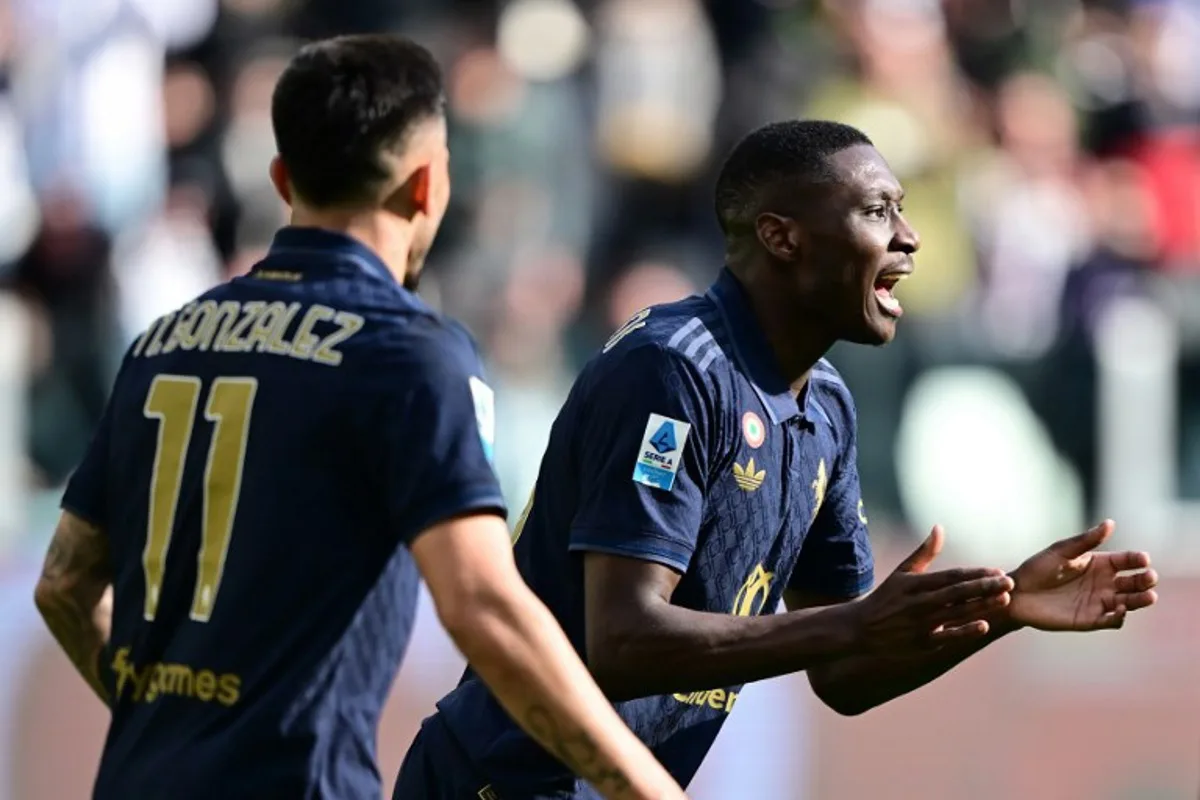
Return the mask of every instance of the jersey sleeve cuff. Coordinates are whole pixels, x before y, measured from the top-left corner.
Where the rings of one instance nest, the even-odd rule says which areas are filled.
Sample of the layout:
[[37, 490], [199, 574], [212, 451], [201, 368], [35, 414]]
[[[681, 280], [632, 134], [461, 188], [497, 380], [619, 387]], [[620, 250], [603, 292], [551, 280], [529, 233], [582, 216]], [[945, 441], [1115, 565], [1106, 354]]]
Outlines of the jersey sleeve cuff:
[[791, 583], [789, 588], [818, 594], [825, 597], [850, 599], [856, 598], [870, 591], [874, 584], [874, 569], [872, 565], [859, 570], [850, 570], [836, 571], [819, 576], [797, 576]]
[[104, 526], [101, 521], [101, 514], [89, 509], [86, 504], [78, 502], [75, 498], [65, 496], [60, 503], [60, 509], [72, 515], [97, 528], [103, 529]]
[[507, 508], [503, 496], [495, 491], [493, 486], [474, 488], [467, 487], [426, 505], [421, 513], [407, 519], [403, 538], [406, 543], [411, 544], [414, 539], [433, 526], [455, 517], [474, 512], [493, 512], [502, 519], [507, 519]]
[[682, 573], [687, 572], [693, 550], [656, 534], [642, 533], [634, 538], [622, 540], [592, 529], [573, 530], [568, 550], [572, 552], [592, 552], [629, 557], [663, 565]]

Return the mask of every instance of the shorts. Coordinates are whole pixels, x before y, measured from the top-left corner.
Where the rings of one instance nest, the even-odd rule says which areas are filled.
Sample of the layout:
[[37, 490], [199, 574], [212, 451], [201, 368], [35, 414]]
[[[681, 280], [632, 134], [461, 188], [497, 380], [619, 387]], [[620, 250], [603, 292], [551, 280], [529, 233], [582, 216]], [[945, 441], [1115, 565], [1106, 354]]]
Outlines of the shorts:
[[479, 772], [438, 714], [424, 720], [401, 766], [391, 800], [586, 800], [599, 797], [583, 784], [578, 792], [555, 792], [546, 794], [514, 793], [507, 789], [503, 794], [493, 787]]
[[393, 791], [392, 800], [503, 800], [491, 789], [487, 781], [478, 777], [475, 769], [458, 743], [438, 716], [434, 715], [424, 720], [404, 759]]

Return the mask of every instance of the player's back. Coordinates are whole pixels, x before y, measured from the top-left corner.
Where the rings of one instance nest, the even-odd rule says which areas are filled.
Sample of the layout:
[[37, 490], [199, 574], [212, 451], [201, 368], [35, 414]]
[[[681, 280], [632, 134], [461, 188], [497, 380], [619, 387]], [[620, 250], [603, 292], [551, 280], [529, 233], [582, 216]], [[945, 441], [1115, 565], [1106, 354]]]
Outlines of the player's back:
[[285, 229], [267, 259], [246, 276], [215, 289], [152, 325], [127, 354], [96, 443], [65, 497], [64, 506], [102, 525], [112, 543], [115, 607], [110, 648], [114, 713], [94, 795], [99, 798], [379, 797], [374, 752], [378, 717], [408, 640], [419, 580], [405, 543], [456, 503], [454, 511], [502, 505], [485, 458], [471, 460], [479, 474], [463, 476], [457, 500], [435, 496], [433, 468], [423, 469], [422, 449], [437, 440], [421, 410], [430, 398], [404, 389], [411, 376], [441, 370], [478, 373], [470, 338], [400, 287], [369, 252], [344, 238], [311, 230]]

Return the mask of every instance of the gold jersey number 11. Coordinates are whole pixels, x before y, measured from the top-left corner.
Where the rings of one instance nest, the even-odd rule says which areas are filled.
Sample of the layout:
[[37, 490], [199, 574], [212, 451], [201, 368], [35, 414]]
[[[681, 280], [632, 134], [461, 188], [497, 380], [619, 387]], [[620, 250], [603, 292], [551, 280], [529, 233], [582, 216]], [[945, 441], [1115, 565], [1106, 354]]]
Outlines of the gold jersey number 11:
[[[189, 618], [202, 623], [210, 619], [220, 584], [239, 498], [252, 409], [257, 389], [257, 379], [246, 377], [220, 377], [212, 383], [203, 417], [214, 424], [205, 470], [202, 503], [202, 538], [199, 550], [197, 578]], [[154, 620], [162, 588], [165, 562], [173, 530], [202, 384], [198, 377], [160, 374], [152, 381], [143, 409], [145, 416], [158, 422], [157, 444], [150, 485], [147, 536], [142, 558], [145, 578], [144, 619]]]

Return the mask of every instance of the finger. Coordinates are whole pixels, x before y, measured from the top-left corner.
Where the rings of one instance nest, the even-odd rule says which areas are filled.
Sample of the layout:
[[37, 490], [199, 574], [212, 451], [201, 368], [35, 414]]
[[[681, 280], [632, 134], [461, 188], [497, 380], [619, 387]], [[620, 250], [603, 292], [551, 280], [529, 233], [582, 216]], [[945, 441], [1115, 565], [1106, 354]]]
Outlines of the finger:
[[955, 568], [911, 576], [907, 580], [906, 587], [909, 593], [916, 594], [933, 592], [958, 584], [964, 584], [983, 579], [997, 579], [1007, 577], [1003, 570], [995, 568]]
[[1008, 606], [1011, 601], [1011, 595], [1006, 592], [978, 600], [960, 604], [946, 606], [934, 609], [930, 611], [927, 618], [931, 627], [943, 626], [948, 628], [957, 627], [980, 620]]
[[[1116, 572], [1145, 569], [1150, 566], [1151, 561], [1148, 553], [1135, 551], [1103, 553]], [[1096, 554], [1097, 558], [1102, 554]]]
[[938, 590], [920, 595], [915, 600], [920, 608], [935, 609], [953, 605], [966, 604], [1011, 592], [1015, 588], [1011, 577], [1002, 574], [998, 576], [989, 576], [954, 584]]
[[1119, 593], [1143, 592], [1154, 588], [1158, 583], [1158, 576], [1155, 570], [1149, 569], [1140, 572], [1118, 575], [1114, 579], [1114, 589]]
[[1156, 592], [1152, 590], [1138, 592], [1124, 593], [1116, 595], [1116, 601], [1118, 606], [1130, 611], [1137, 610], [1149, 607], [1153, 605], [1157, 602], [1158, 597]]
[[945, 646], [951, 646], [973, 642], [987, 635], [990, 629], [989, 623], [984, 620], [977, 620], [963, 625], [941, 628], [932, 632], [929, 637], [930, 644], [940, 647]]
[[1123, 606], [1119, 606], [1115, 610], [1102, 615], [1095, 625], [1096, 629], [1119, 629], [1124, 625], [1126, 614], [1126, 610]]
[[1064, 558], [1072, 559], [1082, 555], [1098, 547], [1111, 536], [1116, 525], [1111, 519], [1106, 519], [1098, 525], [1082, 533], [1051, 545], [1051, 549]]
[[918, 574], [925, 572], [933, 561], [940, 553], [944, 543], [944, 532], [940, 525], [935, 525], [930, 534], [913, 553], [909, 556], [897, 567], [895, 571]]

